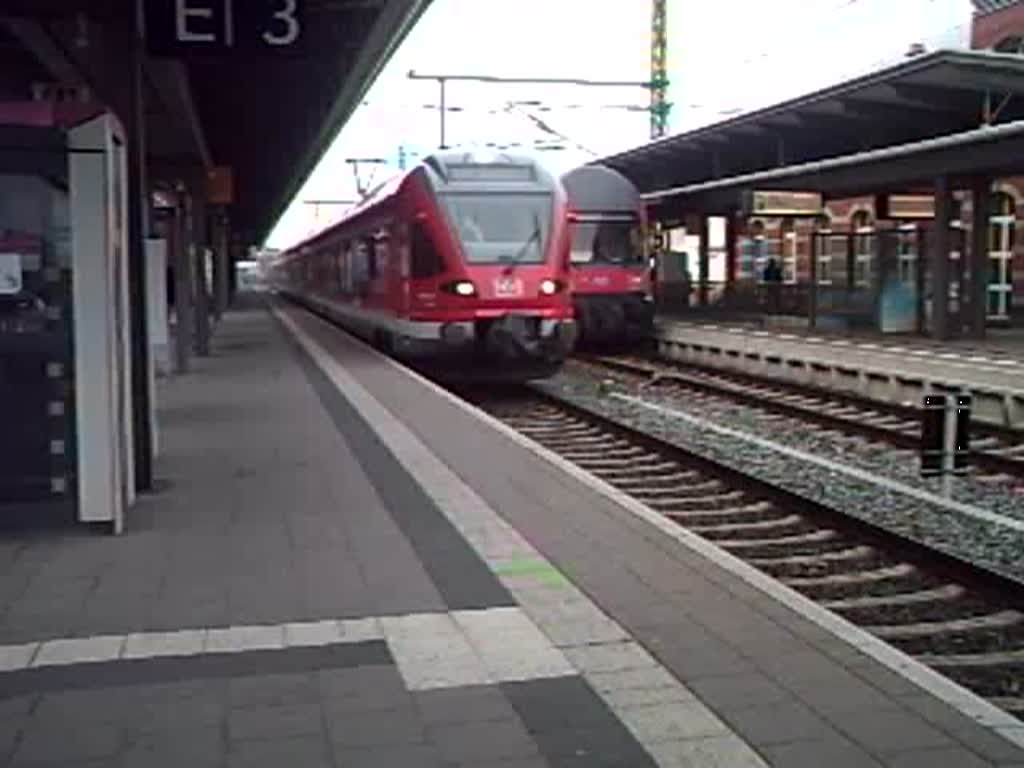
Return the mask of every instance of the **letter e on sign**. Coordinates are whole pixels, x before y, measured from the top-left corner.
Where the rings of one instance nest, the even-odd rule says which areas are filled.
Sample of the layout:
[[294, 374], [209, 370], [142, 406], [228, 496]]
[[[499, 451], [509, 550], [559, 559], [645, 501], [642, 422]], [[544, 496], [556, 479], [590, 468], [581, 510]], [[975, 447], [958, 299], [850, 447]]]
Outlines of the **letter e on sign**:
[[175, 37], [178, 42], [185, 43], [217, 43], [216, 33], [210, 31], [215, 13], [208, 0], [175, 0]]

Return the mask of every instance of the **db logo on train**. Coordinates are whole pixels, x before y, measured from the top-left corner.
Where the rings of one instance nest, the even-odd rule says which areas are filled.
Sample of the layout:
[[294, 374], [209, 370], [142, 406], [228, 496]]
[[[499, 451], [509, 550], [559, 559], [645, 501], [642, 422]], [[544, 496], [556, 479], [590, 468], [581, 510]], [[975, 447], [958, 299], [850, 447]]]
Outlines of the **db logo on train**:
[[504, 277], [494, 280], [494, 291], [496, 296], [505, 298], [518, 297], [522, 295], [523, 290], [522, 281], [518, 279], [509, 277]]

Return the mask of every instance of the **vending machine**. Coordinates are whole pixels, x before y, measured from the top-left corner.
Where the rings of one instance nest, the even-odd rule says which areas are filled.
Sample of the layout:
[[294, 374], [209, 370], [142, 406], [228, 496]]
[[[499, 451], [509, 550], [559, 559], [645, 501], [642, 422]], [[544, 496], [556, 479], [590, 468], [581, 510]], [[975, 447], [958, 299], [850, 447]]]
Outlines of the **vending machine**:
[[0, 520], [57, 518], [110, 525], [116, 533], [122, 529], [125, 513], [134, 500], [130, 334], [127, 271], [126, 168], [123, 132], [114, 115], [95, 105], [36, 102], [0, 105], [0, 423]]

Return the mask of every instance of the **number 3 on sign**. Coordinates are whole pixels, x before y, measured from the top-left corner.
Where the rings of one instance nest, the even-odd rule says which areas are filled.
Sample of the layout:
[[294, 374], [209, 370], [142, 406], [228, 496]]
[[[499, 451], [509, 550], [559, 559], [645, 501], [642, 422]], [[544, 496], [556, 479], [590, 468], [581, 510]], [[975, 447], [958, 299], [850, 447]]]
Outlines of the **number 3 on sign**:
[[297, 0], [279, 0], [280, 4], [279, 9], [272, 14], [276, 22], [280, 22], [283, 27], [283, 32], [280, 28], [264, 31], [263, 40], [270, 45], [279, 46], [289, 45], [295, 42], [299, 36], [301, 28], [296, 16]]

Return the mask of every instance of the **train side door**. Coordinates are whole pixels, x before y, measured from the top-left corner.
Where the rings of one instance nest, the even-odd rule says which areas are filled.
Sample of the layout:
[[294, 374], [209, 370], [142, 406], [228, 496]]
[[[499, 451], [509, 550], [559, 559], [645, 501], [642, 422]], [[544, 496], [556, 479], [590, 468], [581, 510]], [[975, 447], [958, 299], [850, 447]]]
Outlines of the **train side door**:
[[394, 263], [394, 272], [395, 276], [394, 291], [395, 304], [399, 315], [407, 317], [410, 311], [411, 297], [410, 279], [411, 275], [411, 263], [409, 225], [403, 221], [392, 228], [391, 252]]

